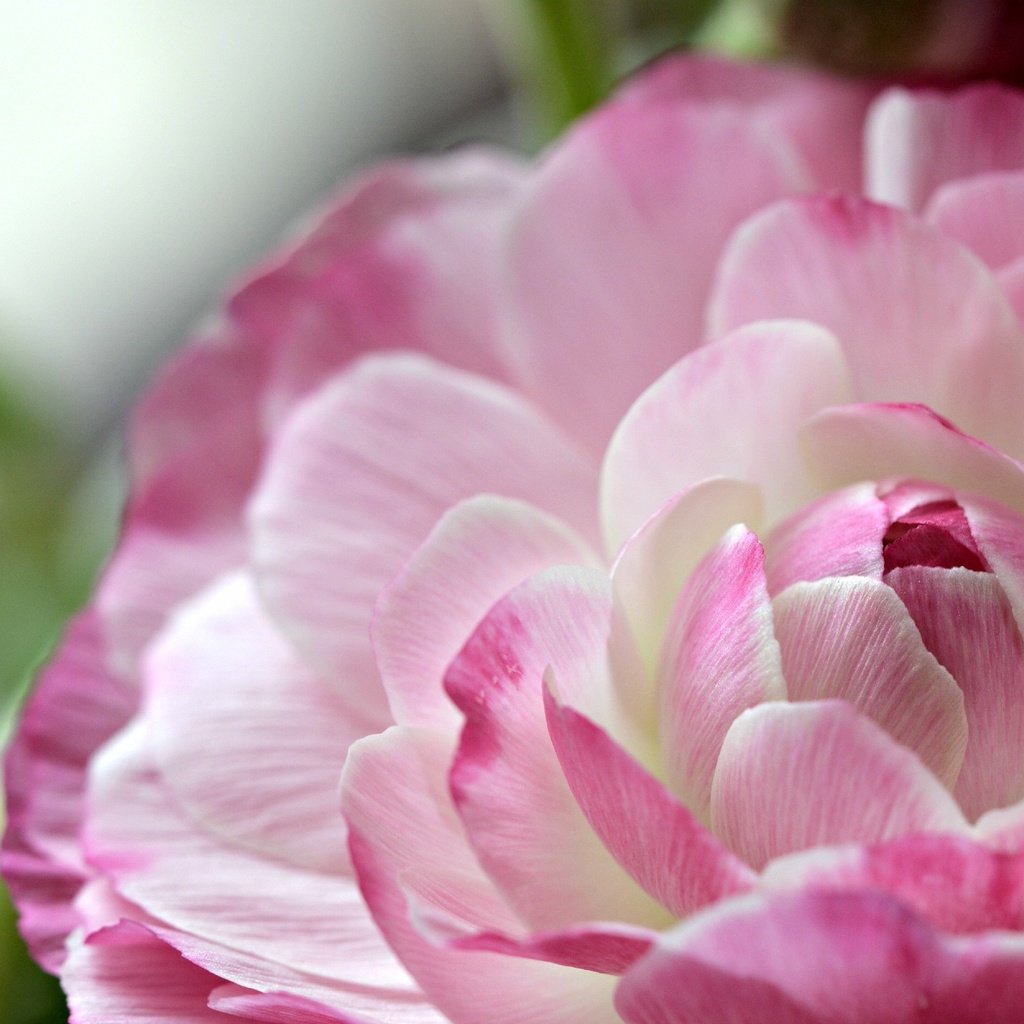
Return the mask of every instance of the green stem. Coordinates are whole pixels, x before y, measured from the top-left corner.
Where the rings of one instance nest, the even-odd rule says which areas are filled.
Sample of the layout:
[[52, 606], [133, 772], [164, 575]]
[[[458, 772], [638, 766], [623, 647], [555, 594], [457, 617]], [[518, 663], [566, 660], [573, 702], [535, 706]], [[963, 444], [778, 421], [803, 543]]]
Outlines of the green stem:
[[532, 78], [544, 133], [547, 138], [553, 137], [578, 116], [598, 103], [607, 95], [613, 80], [613, 59], [617, 0], [522, 0], [533, 51]]

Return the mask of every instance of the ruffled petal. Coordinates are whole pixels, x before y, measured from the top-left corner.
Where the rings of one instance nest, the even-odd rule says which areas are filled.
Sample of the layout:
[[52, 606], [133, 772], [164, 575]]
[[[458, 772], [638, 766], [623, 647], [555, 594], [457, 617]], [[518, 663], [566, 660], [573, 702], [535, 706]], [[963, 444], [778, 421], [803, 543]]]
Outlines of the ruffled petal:
[[562, 698], [619, 731], [630, 729], [617, 701], [615, 676], [627, 681], [642, 669], [618, 661], [612, 595], [607, 576], [591, 569], [556, 568], [532, 578], [500, 601], [485, 618], [448, 670], [445, 688], [467, 719], [451, 774], [451, 789], [468, 837], [482, 865], [531, 929], [557, 930], [580, 921], [615, 920], [644, 925], [663, 917], [663, 913], [613, 860], [587, 822], [564, 779], [548, 734], [543, 702], [544, 675], [551, 671]]
[[854, 841], [872, 843], [920, 831], [966, 832], [968, 826], [951, 795], [911, 752], [897, 744], [882, 729], [841, 700], [794, 704], [774, 702], [750, 709], [737, 718], [724, 741], [711, 792], [711, 822], [715, 833], [752, 866], [759, 868], [775, 857], [810, 847]]
[[[894, 590], [881, 581], [857, 577], [843, 577], [795, 584], [773, 600], [775, 629], [782, 655], [782, 666], [790, 701], [811, 701], [835, 698], [847, 701], [887, 731], [897, 742], [916, 753], [937, 778], [952, 790], [958, 779], [973, 728], [955, 670], [930, 643], [930, 633], [921, 634], [899, 596], [899, 586]], [[886, 578], [890, 582], [904, 570], [896, 570]]]
[[468, 499], [446, 512], [429, 536], [378, 598], [371, 626], [371, 635], [381, 676], [395, 720], [402, 724], [431, 726], [456, 730], [462, 718], [443, 690], [444, 672], [478, 623], [496, 601], [531, 575], [557, 564], [597, 564], [587, 545], [559, 520], [524, 503], [488, 495]]
[[579, 712], [557, 703], [549, 691], [545, 695], [549, 731], [565, 777], [584, 814], [606, 847], [635, 880], [673, 914], [682, 918], [702, 906], [753, 887], [755, 875], [717, 841], [695, 816], [604, 731]]
[[892, 897], [874, 892], [821, 892], [809, 891], [737, 899], [693, 919], [665, 937], [659, 947], [637, 963], [621, 981], [615, 1003], [627, 1024], [706, 1024], [710, 1020], [741, 1024], [979, 1024], [1017, 1024], [1024, 995], [1024, 943], [1000, 933], [967, 938], [950, 938], [938, 933]]
[[970, 253], [922, 221], [854, 195], [837, 195], [780, 202], [747, 222], [735, 236], [724, 256], [708, 317], [714, 336], [751, 321], [774, 317], [802, 317], [825, 326], [839, 337], [859, 396], [872, 401], [924, 402], [968, 431], [1013, 453], [1024, 449], [1024, 433], [1017, 414], [1024, 385], [1024, 336], [1013, 312], [990, 272]]
[[591, 467], [544, 419], [518, 397], [494, 384], [413, 355], [369, 358], [307, 400], [279, 433], [270, 464], [251, 505], [252, 550], [260, 591], [276, 621], [320, 670], [341, 681], [354, 706], [386, 709], [368, 637], [368, 622], [377, 596], [448, 508], [465, 498], [485, 491], [528, 500], [587, 530], [593, 511], [594, 486]]
[[451, 739], [443, 734], [413, 727], [397, 727], [359, 742], [350, 753], [342, 783], [342, 802], [350, 830], [350, 845], [365, 900], [388, 941], [433, 1002], [455, 1024], [578, 1024], [582, 1020], [615, 1024], [616, 1017], [611, 1005], [611, 979], [601, 975], [492, 953], [454, 950], [430, 941], [410, 920], [409, 900], [412, 895], [473, 928], [512, 931], [522, 927], [482, 870], [467, 842], [447, 788], [447, 770], [453, 752]]
[[659, 723], [668, 775], [674, 788], [697, 815], [707, 819], [712, 781], [722, 744], [733, 720], [742, 711], [763, 702], [785, 699], [786, 691], [764, 575], [764, 554], [756, 535], [740, 525], [730, 529], [692, 573], [676, 604], [662, 651], [658, 680], [661, 708]]
[[761, 484], [767, 517], [772, 520], [817, 496], [808, 488], [796, 443], [796, 431], [801, 422], [822, 408], [852, 399], [844, 358], [836, 339], [825, 330], [804, 322], [755, 323], [696, 351], [672, 367], [639, 398], [622, 421], [606, 453], [601, 480], [602, 521], [608, 550], [616, 551], [633, 532], [677, 494], [710, 477], [725, 476]]

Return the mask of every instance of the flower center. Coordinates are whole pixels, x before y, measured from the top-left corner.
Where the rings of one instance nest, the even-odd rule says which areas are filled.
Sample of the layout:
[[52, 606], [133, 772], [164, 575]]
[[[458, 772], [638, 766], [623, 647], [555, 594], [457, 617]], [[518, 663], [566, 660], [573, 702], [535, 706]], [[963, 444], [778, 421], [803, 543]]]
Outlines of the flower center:
[[882, 538], [884, 573], [906, 566], [922, 566], [946, 568], [960, 567], [983, 572], [991, 571], [977, 546], [962, 508], [952, 498], [925, 502], [916, 506], [893, 521]]

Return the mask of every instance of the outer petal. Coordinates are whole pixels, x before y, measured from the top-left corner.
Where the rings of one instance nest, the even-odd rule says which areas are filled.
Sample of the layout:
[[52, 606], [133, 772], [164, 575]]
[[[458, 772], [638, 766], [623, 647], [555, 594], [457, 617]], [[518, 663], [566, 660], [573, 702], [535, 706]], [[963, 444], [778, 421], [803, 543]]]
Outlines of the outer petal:
[[812, 324], [781, 322], [750, 325], [683, 358], [640, 397], [621, 423], [609, 447], [602, 471], [602, 518], [607, 547], [614, 551], [642, 524], [676, 494], [705, 479], [722, 475], [761, 483], [769, 521], [814, 497], [808, 489], [795, 442], [797, 426], [815, 411], [852, 398], [842, 353], [834, 336]]
[[1015, 460], [962, 432], [954, 425], [923, 406], [863, 404], [825, 410], [814, 418], [801, 430], [801, 445], [814, 480], [822, 490], [837, 488], [858, 481], [898, 476], [940, 481], [950, 486], [986, 496], [1024, 512], [1024, 468]]
[[531, 963], [499, 954], [451, 950], [431, 943], [410, 923], [407, 902], [409, 892], [472, 926], [515, 930], [517, 921], [484, 874], [468, 845], [447, 791], [446, 773], [452, 749], [445, 735], [407, 727], [396, 727], [379, 736], [367, 738], [352, 748], [343, 779], [343, 806], [350, 829], [351, 846], [365, 900], [389, 942], [431, 999], [454, 1024], [577, 1024], [581, 1020], [615, 1024], [609, 978], [545, 963]]
[[617, 994], [616, 1005], [628, 1024], [705, 1024], [710, 1019], [728, 1024], [940, 1024], [1017, 1024], [1024, 995], [1024, 949], [1019, 942], [997, 933], [968, 939], [951, 939], [938, 934], [891, 897], [871, 892], [799, 892], [735, 900], [680, 927], [624, 977]]
[[991, 808], [1005, 806], [1024, 798], [1024, 646], [1008, 600], [995, 575], [962, 569], [933, 569], [913, 565], [890, 572], [886, 580], [908, 608], [928, 648], [950, 672], [963, 692], [969, 741], [955, 793], [966, 816], [972, 820]]
[[548, 725], [558, 758], [571, 790], [590, 823], [615, 858], [643, 888], [679, 918], [703, 906], [752, 887], [755, 876], [708, 832], [688, 808], [679, 803], [670, 792], [595, 724], [575, 710], [558, 704], [548, 691], [545, 696]]
[[230, 315], [272, 350], [275, 413], [357, 355], [368, 350], [416, 348], [461, 368], [499, 378], [504, 376], [497, 344], [497, 316], [501, 245], [507, 216], [526, 177], [526, 166], [497, 152], [471, 147], [440, 156], [391, 162], [370, 170], [344, 192], [290, 246], [261, 269], [230, 301]]
[[736, 225], [757, 208], [804, 185], [784, 141], [732, 106], [670, 102], [630, 103], [613, 101], [577, 125], [543, 161], [510, 235], [508, 357], [528, 393], [595, 452], [600, 452], [621, 416], [646, 385], [701, 341], [703, 311], [719, 251]]
[[[844, 577], [796, 584], [775, 598], [773, 605], [775, 628], [782, 655], [782, 667], [790, 700], [803, 701], [836, 698], [846, 700], [888, 732], [897, 742], [916, 753], [930, 770], [951, 790], [957, 782], [970, 737], [975, 738], [955, 669], [930, 643], [930, 632], [922, 636], [896, 591], [880, 581], [857, 577]], [[886, 577], [890, 582], [900, 569]]]
[[146, 663], [147, 707], [154, 758], [163, 782], [178, 806], [204, 829], [262, 856], [330, 873], [345, 872], [347, 864], [344, 828], [337, 811], [337, 784], [348, 745], [372, 729], [372, 723], [353, 715], [334, 687], [317, 677], [295, 655], [261, 610], [250, 577], [238, 573], [219, 582], [177, 615], [151, 650]]
[[[94, 759], [91, 792], [93, 810], [85, 840], [90, 863], [112, 880], [120, 894], [193, 940], [196, 948], [182, 948], [191, 959], [203, 958], [204, 965], [219, 955], [204, 946], [241, 950], [243, 959], [262, 959], [264, 978], [277, 976], [278, 983], [260, 987], [287, 989], [290, 978], [298, 971], [338, 989], [374, 987], [408, 994], [417, 990], [381, 940], [351, 879], [344, 875], [310, 871], [227, 845], [201, 830], [172, 803], [151, 764], [143, 721], [120, 734]], [[228, 959], [222, 977], [248, 984]]]
[[628, 81], [620, 98], [642, 105], [660, 101], [728, 106], [740, 108], [751, 122], [775, 137], [785, 139], [805, 170], [808, 181], [816, 189], [843, 188], [860, 189], [862, 169], [861, 145], [865, 112], [874, 91], [874, 87], [800, 69], [756, 62], [732, 62], [708, 53], [695, 52], [660, 60], [643, 73]]
[[19, 729], [8, 752], [4, 768], [7, 788], [7, 828], [4, 838], [2, 862], [4, 877], [21, 909], [20, 927], [37, 960], [54, 972], [65, 957], [64, 940], [79, 922], [71, 901], [89, 873], [79, 848], [79, 831], [83, 820], [87, 764], [94, 750], [118, 730], [131, 715], [136, 700], [133, 688], [111, 673], [105, 663], [106, 650], [95, 614], [86, 611], [68, 627], [59, 656], [45, 671], [25, 709]]
[[1010, 172], [983, 174], [969, 179], [953, 181], [940, 188], [931, 198], [925, 216], [944, 233], [971, 249], [993, 270], [998, 270], [1024, 256], [1024, 172]]
[[125, 922], [95, 933], [72, 951], [62, 975], [74, 1024], [134, 1024], [142, 1019], [153, 1024], [224, 1024], [224, 1016], [208, 1007], [208, 998], [220, 979], [188, 961], [143, 926]]
[[840, 700], [798, 704], [770, 703], [740, 714], [724, 741], [711, 792], [712, 829], [752, 866], [760, 867], [776, 856], [815, 846], [853, 841], [876, 842], [920, 831], [966, 831], [967, 825], [952, 797], [911, 752], [895, 743], [884, 731]]
[[1010, 170], [1024, 167], [1024, 100], [1017, 91], [987, 83], [948, 93], [891, 89], [876, 102], [869, 117], [866, 132], [866, 159], [867, 193], [877, 199], [913, 210], [921, 209], [939, 186], [951, 181], [991, 171]]
[[694, 485], [672, 499], [645, 522], [622, 547], [613, 565], [611, 574], [616, 596], [620, 601], [647, 666], [653, 671], [672, 608], [684, 583], [699, 561], [729, 527], [741, 522], [757, 530], [762, 516], [760, 491], [755, 484], [723, 478], [714, 478]]
[[369, 359], [306, 402], [280, 433], [270, 464], [252, 504], [253, 557], [261, 590], [272, 613], [301, 650], [342, 683], [360, 707], [383, 703], [367, 634], [370, 613], [378, 595], [445, 510], [460, 500], [487, 491], [530, 500], [585, 528], [592, 513], [593, 487], [590, 466], [547, 422], [515, 396], [495, 385], [410, 355]]
[[444, 672], [480, 620], [498, 599], [530, 576], [556, 564], [595, 564], [595, 557], [580, 538], [557, 519], [523, 503], [487, 495], [468, 499], [448, 511], [378, 600], [370, 629], [378, 666], [395, 719], [402, 724], [427, 725], [455, 730], [462, 720], [442, 688]]
[[617, 707], [614, 676], [629, 680], [629, 667], [617, 664], [612, 597], [607, 577], [592, 570], [557, 568], [536, 576], [506, 596], [490, 611], [448, 670], [445, 687], [467, 719], [451, 774], [452, 793], [472, 845], [482, 865], [531, 929], [556, 930], [586, 920], [619, 920], [635, 924], [658, 922], [664, 915], [612, 859], [590, 827], [563, 778], [548, 734], [543, 705], [543, 677], [550, 668], [563, 698], [623, 732], [629, 725]]
[[724, 256], [708, 319], [714, 335], [766, 317], [803, 317], [823, 325], [840, 337], [859, 395], [874, 401], [925, 402], [969, 431], [1012, 452], [1021, 451], [1024, 435], [1018, 421], [1019, 396], [1024, 390], [1024, 339], [1015, 315], [989, 272], [968, 252], [919, 220], [855, 196], [840, 195], [785, 201], [752, 218], [737, 234]]
[[660, 727], [669, 777], [690, 808], [703, 818], [708, 812], [712, 779], [721, 746], [733, 720], [741, 711], [766, 701], [784, 699], [786, 692], [778, 645], [773, 632], [771, 607], [764, 578], [763, 551], [755, 535], [740, 525], [732, 528], [693, 572], [677, 602], [663, 648], [658, 676], [661, 701]]
[[1021, 931], [1024, 926], [1024, 854], [999, 852], [967, 837], [947, 835], [919, 835], [900, 838], [884, 844], [818, 848], [772, 861], [762, 876], [765, 886], [806, 889], [881, 890], [891, 894], [943, 932], [954, 934], [971, 934], [987, 930]]

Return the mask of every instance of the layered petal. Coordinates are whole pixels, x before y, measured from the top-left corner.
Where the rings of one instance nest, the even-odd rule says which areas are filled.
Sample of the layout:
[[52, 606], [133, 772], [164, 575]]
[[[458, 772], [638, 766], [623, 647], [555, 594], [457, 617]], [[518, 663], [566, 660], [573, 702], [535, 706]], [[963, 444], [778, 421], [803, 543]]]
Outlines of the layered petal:
[[923, 402], [965, 429], [1016, 454], [1024, 448], [1024, 434], [1015, 415], [1024, 385], [1024, 336], [1013, 312], [991, 274], [975, 257], [928, 225], [897, 210], [849, 194], [783, 201], [745, 223], [724, 254], [708, 315], [712, 337], [754, 320], [775, 317], [802, 317], [827, 327], [840, 338], [859, 396], [875, 401]]
[[576, 125], [542, 163], [511, 229], [508, 269], [508, 358], [525, 390], [596, 453], [600, 453], [621, 416], [646, 385], [701, 341], [703, 313], [717, 254], [736, 224], [767, 202], [805, 185], [786, 142], [731, 104], [701, 105], [662, 101], [643, 103], [613, 101]]
[[482, 870], [469, 845], [448, 793], [447, 772], [452, 752], [451, 740], [442, 733], [411, 727], [397, 727], [356, 744], [347, 762], [343, 782], [343, 806], [350, 830], [350, 844], [365, 900], [385, 936], [435, 1005], [455, 1024], [577, 1024], [582, 1019], [612, 1024], [617, 1020], [611, 1005], [611, 979], [601, 975], [492, 953], [456, 950], [429, 940], [410, 921], [408, 902], [411, 895], [474, 928], [515, 932], [521, 925]]
[[661, 710], [659, 725], [668, 776], [674, 788], [700, 817], [707, 817], [715, 767], [723, 741], [738, 713], [763, 702], [785, 699], [786, 691], [764, 574], [764, 554], [757, 537], [741, 525], [730, 529], [693, 572], [676, 604], [662, 651], [658, 680]]
[[780, 322], [750, 325], [704, 347], [677, 363], [639, 398], [619, 426], [605, 456], [601, 484], [602, 521], [607, 547], [613, 551], [673, 496], [708, 478], [723, 476], [760, 483], [769, 522], [815, 496], [809, 491], [795, 441], [798, 425], [815, 411], [852, 399], [843, 355], [834, 336], [810, 323]]
[[978, 1024], [1015, 1024], [1024, 994], [1024, 945], [1000, 933], [955, 940], [936, 932], [899, 902], [877, 892], [807, 892], [738, 899], [681, 926], [625, 976], [616, 994], [616, 1005], [628, 1024], [704, 1024], [710, 1018], [731, 1024]]
[[439, 518], [453, 503], [484, 491], [527, 500], [589, 530], [594, 485], [589, 464], [542, 417], [515, 395], [489, 382], [411, 355], [369, 358], [304, 403], [277, 438], [272, 458], [251, 506], [252, 554], [261, 591], [274, 618], [315, 665], [337, 679], [357, 707], [377, 707], [386, 712], [367, 634], [374, 600]]
[[451, 790], [470, 841], [482, 865], [531, 929], [553, 930], [586, 920], [618, 920], [642, 925], [664, 916], [609, 855], [582, 813], [562, 775], [548, 732], [543, 705], [544, 674], [552, 673], [562, 699], [628, 735], [629, 723], [619, 709], [614, 676], [627, 680], [643, 670], [618, 658], [624, 651], [615, 633], [612, 595], [606, 575], [589, 569], [556, 568], [532, 578], [505, 597], [490, 611], [448, 670], [445, 688], [467, 719], [451, 774]]
[[759, 868], [776, 856], [816, 846], [855, 841], [876, 842], [920, 831], [963, 832], [968, 828], [954, 799], [913, 753], [897, 744], [879, 727], [841, 700], [793, 704], [777, 702], [750, 709], [739, 716], [727, 734], [715, 773], [711, 796], [711, 822], [715, 833], [751, 865]]
[[370, 627], [377, 663], [395, 720], [402, 724], [414, 724], [456, 729], [461, 717], [442, 689], [444, 672], [480, 620], [503, 595], [534, 574], [556, 564], [596, 564], [586, 544], [558, 519], [521, 502], [487, 495], [465, 500], [444, 514], [430, 535], [378, 598]]
[[915, 210], [923, 208], [936, 189], [945, 183], [993, 171], [1024, 169], [1024, 100], [1018, 92], [997, 85], [985, 84], [965, 88], [949, 94], [928, 91], [890, 90], [875, 103], [866, 125], [866, 192], [884, 202]]
[[[964, 764], [969, 735], [976, 740], [971, 716], [965, 712], [965, 698], [956, 665], [949, 663], [931, 643], [932, 631], [921, 633], [901, 599], [902, 589], [894, 583], [895, 590], [881, 581], [852, 576], [795, 584], [773, 600], [775, 633], [779, 643], [788, 696], [791, 701], [811, 701], [835, 698], [847, 701], [887, 731], [899, 744], [915, 752], [936, 777], [952, 790]], [[955, 615], [960, 608], [950, 608], [943, 625], [960, 624], [956, 630], [961, 636], [962, 622]], [[964, 629], [970, 640], [960, 640], [974, 648], [979, 635]], [[889, 582], [907, 570], [897, 570], [887, 576]]]

